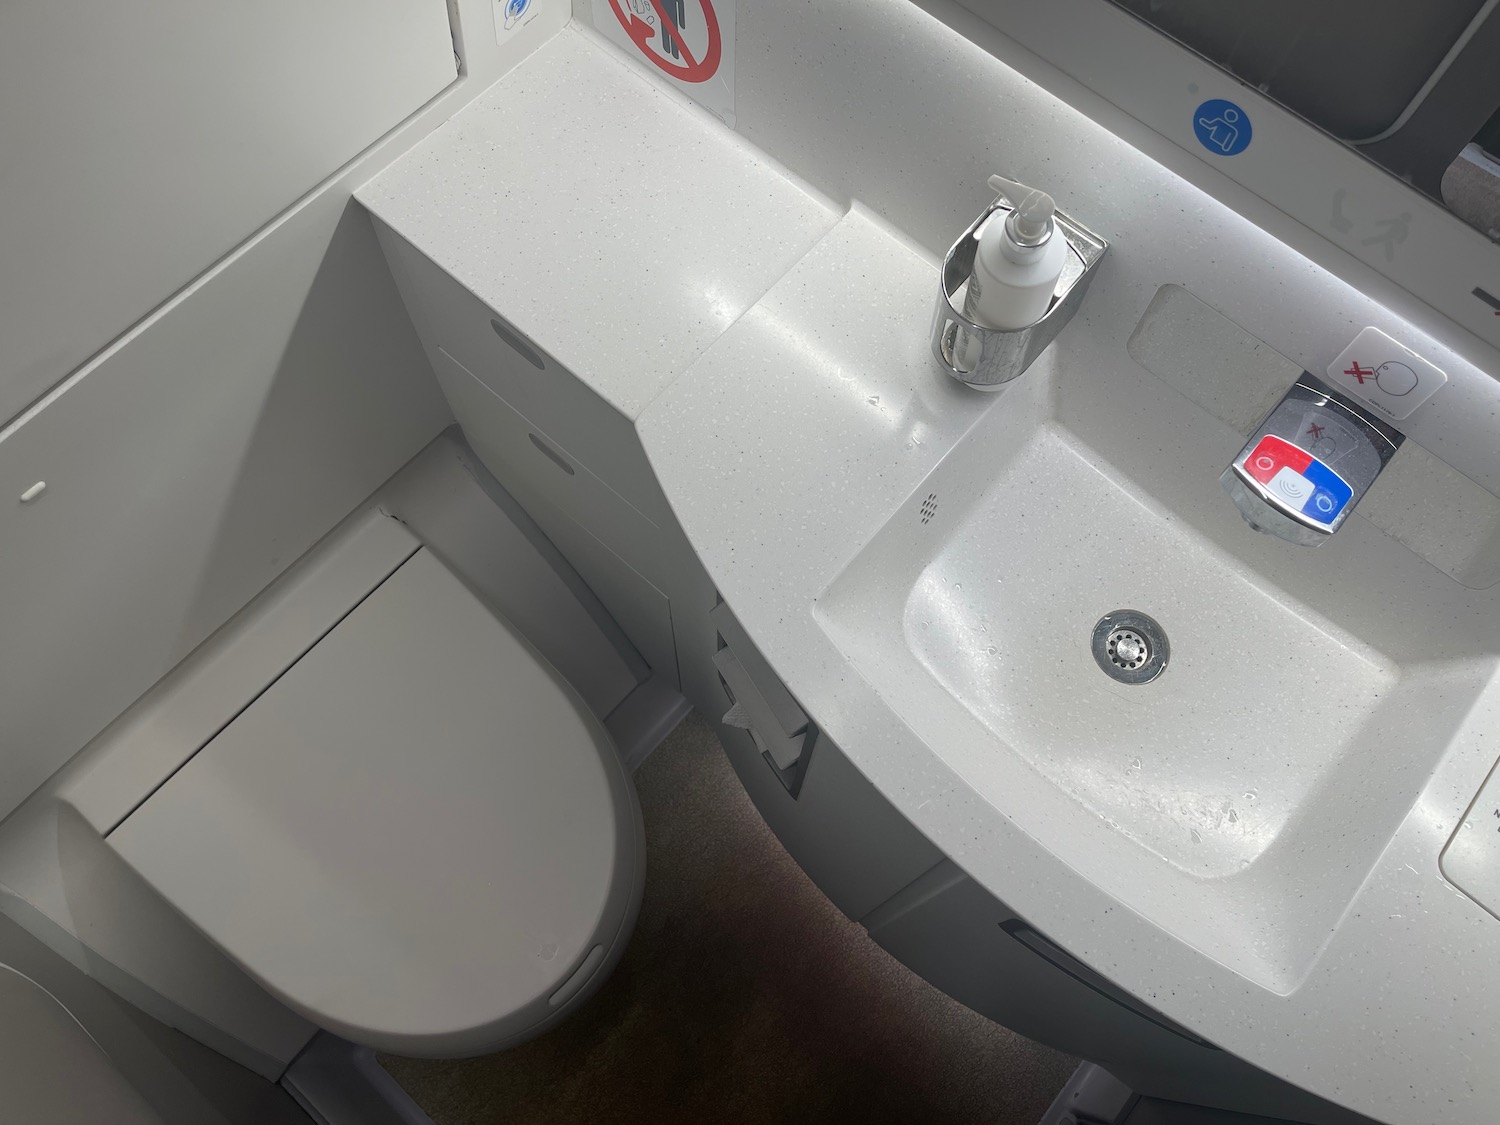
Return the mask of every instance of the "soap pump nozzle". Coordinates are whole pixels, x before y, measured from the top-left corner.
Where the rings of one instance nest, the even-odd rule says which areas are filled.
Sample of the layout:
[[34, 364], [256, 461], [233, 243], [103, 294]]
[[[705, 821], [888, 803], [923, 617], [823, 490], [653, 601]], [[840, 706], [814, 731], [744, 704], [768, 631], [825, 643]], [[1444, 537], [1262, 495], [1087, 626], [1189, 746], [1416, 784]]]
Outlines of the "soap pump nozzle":
[[1046, 193], [998, 175], [991, 175], [988, 180], [989, 186], [1012, 203], [1012, 209], [1004, 224], [1006, 232], [1017, 246], [1029, 248], [1041, 246], [1050, 239], [1054, 226], [1053, 218], [1056, 208], [1054, 199]]

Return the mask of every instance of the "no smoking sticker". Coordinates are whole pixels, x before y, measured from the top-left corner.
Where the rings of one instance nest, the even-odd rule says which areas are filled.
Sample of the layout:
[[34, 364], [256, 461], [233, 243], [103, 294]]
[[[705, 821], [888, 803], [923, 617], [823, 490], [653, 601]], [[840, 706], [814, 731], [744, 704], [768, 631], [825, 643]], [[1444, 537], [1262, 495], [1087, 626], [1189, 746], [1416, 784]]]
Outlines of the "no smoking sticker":
[[734, 0], [593, 0], [594, 23], [600, 33], [672, 80], [681, 89], [728, 124], [734, 124]]

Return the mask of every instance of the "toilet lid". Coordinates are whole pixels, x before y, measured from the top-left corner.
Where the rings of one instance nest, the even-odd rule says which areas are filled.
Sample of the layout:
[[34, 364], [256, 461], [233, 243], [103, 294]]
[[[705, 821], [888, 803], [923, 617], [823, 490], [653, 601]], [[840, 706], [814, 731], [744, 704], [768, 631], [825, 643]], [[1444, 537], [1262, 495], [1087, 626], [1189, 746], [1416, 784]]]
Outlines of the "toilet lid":
[[576, 968], [595, 966], [623, 923], [638, 865], [638, 815], [627, 776], [606, 733], [577, 697], [520, 637], [425, 549], [417, 552], [107, 837], [119, 854], [212, 941], [285, 1003], [327, 1029], [388, 1050], [427, 1054], [485, 1049], [535, 1019]]

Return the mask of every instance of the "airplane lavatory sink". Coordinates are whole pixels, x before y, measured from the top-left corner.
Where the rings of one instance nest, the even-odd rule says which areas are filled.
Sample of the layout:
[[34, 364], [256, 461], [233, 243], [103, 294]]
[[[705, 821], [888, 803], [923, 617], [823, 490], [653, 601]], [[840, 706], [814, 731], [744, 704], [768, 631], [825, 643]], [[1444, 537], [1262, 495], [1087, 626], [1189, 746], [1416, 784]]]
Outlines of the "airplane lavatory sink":
[[[1462, 585], [1357, 514], [1317, 550], [1287, 543], [1247, 528], [1217, 480], [1246, 437], [1136, 367], [1105, 379], [1042, 363], [1001, 397], [829, 584], [814, 609], [820, 626], [897, 717], [972, 788], [1059, 857], [1156, 924], [1271, 991], [1295, 990], [1497, 667], [1500, 598]], [[1095, 625], [1118, 610], [1138, 611], [1159, 623], [1171, 651], [1164, 670], [1148, 683], [1119, 682], [1092, 651]], [[1132, 629], [1116, 637], [1116, 670], [1134, 671], [1160, 644]]]

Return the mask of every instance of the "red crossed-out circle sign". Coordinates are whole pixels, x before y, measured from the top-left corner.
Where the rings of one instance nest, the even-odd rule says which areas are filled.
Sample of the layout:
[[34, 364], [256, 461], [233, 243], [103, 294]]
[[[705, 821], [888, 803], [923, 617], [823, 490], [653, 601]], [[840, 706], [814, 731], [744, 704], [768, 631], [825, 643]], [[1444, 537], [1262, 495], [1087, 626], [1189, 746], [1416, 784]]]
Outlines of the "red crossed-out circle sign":
[[[645, 57], [663, 71], [678, 80], [691, 83], [700, 83], [709, 80], [717, 72], [722, 56], [722, 44], [720, 28], [711, 0], [697, 0], [702, 11], [707, 32], [707, 46], [701, 59], [694, 58], [680, 36], [675, 37], [683, 62], [682, 66], [669, 61], [649, 46], [650, 40], [657, 35], [657, 28], [622, 5], [621, 0], [609, 0], [611, 9], [630, 38]], [[650, 0], [662, 27], [675, 26], [674, 21], [669, 18], [661, 0]]]

